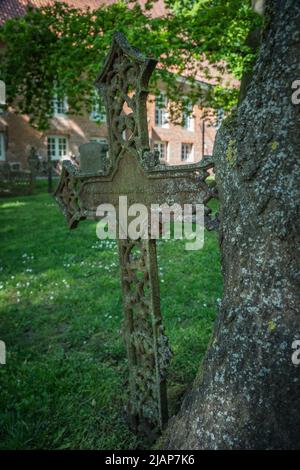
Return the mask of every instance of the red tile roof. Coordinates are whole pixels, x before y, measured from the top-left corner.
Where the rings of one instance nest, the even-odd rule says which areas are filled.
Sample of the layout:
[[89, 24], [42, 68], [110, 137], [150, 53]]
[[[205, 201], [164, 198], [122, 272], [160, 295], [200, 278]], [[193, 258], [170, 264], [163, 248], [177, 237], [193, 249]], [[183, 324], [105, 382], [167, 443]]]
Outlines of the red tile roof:
[[[54, 3], [54, 0], [0, 0], [0, 25], [4, 23], [8, 19], [24, 15], [28, 6], [39, 7], [45, 6]], [[88, 8], [95, 9], [102, 5], [110, 5], [117, 2], [119, 0], [61, 0], [69, 5], [79, 9], [84, 9]], [[163, 0], [159, 0], [153, 4], [152, 10], [150, 12], [152, 17], [163, 16], [167, 11]], [[139, 0], [140, 5], [143, 7], [147, 0]]]

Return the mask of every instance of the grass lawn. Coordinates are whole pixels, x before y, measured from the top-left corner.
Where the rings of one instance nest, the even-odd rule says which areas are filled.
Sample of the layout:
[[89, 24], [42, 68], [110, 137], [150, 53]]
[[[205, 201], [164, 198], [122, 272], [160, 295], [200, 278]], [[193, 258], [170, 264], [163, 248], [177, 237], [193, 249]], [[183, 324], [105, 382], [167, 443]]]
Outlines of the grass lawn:
[[[120, 332], [122, 310], [116, 242], [97, 240], [94, 222], [85, 221], [74, 231], [69, 231], [56, 203], [41, 184], [34, 196], [0, 199], [1, 232], [0, 275], [0, 339], [6, 342], [7, 364], [0, 366], [0, 449], [30, 449], [35, 448], [58, 449], [74, 448], [81, 449], [131, 449], [145, 447], [146, 443], [128, 430], [122, 411], [125, 396], [127, 372], [126, 355]], [[171, 413], [175, 413], [179, 406], [183, 393], [192, 382], [208, 344], [216, 311], [217, 299], [221, 297], [222, 285], [219, 262], [219, 253], [216, 233], [206, 233], [204, 249], [200, 251], [185, 251], [183, 241], [163, 241], [158, 243], [162, 306], [165, 326], [174, 354], [170, 368], [168, 384]]]

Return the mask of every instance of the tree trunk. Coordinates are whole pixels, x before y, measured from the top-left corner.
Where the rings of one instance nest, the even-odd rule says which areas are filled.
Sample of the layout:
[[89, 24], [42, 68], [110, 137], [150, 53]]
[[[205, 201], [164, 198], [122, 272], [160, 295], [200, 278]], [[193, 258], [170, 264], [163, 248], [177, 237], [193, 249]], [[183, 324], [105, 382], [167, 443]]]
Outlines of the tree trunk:
[[292, 342], [300, 336], [299, 209], [300, 171], [299, 167], [300, 147], [300, 106], [292, 103], [292, 82], [300, 78], [300, 0], [268, 0], [266, 4], [264, 28], [260, 53], [246, 97], [234, 116], [227, 118], [218, 134], [214, 150], [214, 156], [221, 207], [220, 241], [224, 284], [224, 292], [210, 346], [192, 389], [185, 398], [180, 411], [171, 421], [163, 439], [163, 447], [169, 449], [300, 449], [300, 366], [292, 362]]

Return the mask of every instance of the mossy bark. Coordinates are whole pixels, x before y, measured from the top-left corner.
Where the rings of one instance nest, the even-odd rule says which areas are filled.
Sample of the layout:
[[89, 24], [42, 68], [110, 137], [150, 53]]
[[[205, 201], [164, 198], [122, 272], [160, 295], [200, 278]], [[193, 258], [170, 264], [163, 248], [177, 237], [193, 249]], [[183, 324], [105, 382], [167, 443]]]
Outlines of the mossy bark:
[[268, 20], [268, 29], [264, 31], [263, 41], [251, 83], [246, 96], [234, 117], [224, 124], [218, 134], [214, 151], [214, 157], [221, 207], [220, 242], [224, 283], [224, 293], [219, 310], [211, 344], [191, 391], [186, 395], [179, 414], [171, 420], [164, 436], [162, 447], [169, 449], [300, 449], [300, 366], [292, 363], [292, 342], [300, 336], [299, 234], [300, 230], [299, 208], [300, 192], [300, 106], [292, 103], [292, 82], [300, 78], [300, 0], [268, 0], [265, 13]]

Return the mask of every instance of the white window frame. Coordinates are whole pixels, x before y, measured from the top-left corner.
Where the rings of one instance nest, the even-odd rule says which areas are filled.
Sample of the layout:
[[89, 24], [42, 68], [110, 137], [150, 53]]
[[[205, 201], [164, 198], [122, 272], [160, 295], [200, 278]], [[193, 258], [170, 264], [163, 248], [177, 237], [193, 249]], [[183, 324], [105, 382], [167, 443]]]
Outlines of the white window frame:
[[153, 147], [154, 150], [159, 152], [160, 157], [159, 157], [161, 160], [168, 161], [168, 142], [166, 141], [155, 141]]
[[4, 133], [1, 132], [0, 135], [0, 161], [4, 161], [6, 160], [5, 143], [5, 137]]
[[[181, 161], [184, 162], [192, 162], [194, 158], [194, 148], [193, 144], [189, 143], [181, 143]], [[190, 151], [186, 151], [189, 149], [190, 149]]]
[[167, 98], [165, 94], [166, 93], [161, 93], [160, 95], [155, 97], [155, 107], [154, 114], [155, 127], [162, 127], [166, 128], [169, 127], [168, 122], [168, 109], [167, 111], [168, 103]]
[[189, 107], [188, 105], [188, 110], [187, 110], [182, 113], [182, 121], [183, 119], [182, 127], [185, 129], [193, 132], [194, 130], [194, 124], [193, 107], [191, 104]]
[[90, 120], [95, 122], [101, 122], [105, 123], [107, 120], [106, 110], [103, 102], [100, 96], [95, 92], [93, 99], [92, 106], [90, 114]]
[[[47, 137], [47, 156], [49, 159], [49, 149], [50, 139], [54, 139], [54, 149], [55, 149], [54, 153], [55, 154], [51, 153], [51, 160], [54, 161], [59, 161], [64, 159], [68, 159], [68, 147], [69, 147], [68, 143], [68, 139], [66, 136], [60, 135], [50, 135], [48, 136]], [[65, 148], [66, 146], [65, 154], [60, 155], [61, 151], [60, 150], [61, 139], [65, 140]]]
[[52, 113], [53, 117], [65, 117], [68, 110], [68, 101], [67, 97], [59, 97], [57, 96], [59, 95], [55, 94], [52, 99]]

